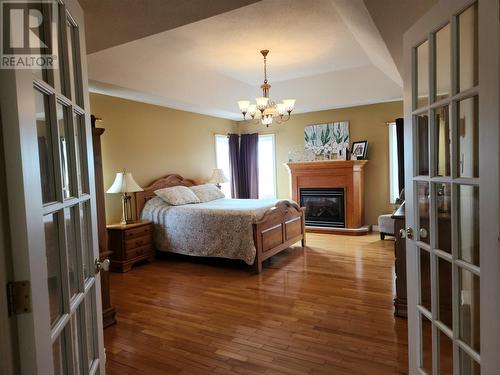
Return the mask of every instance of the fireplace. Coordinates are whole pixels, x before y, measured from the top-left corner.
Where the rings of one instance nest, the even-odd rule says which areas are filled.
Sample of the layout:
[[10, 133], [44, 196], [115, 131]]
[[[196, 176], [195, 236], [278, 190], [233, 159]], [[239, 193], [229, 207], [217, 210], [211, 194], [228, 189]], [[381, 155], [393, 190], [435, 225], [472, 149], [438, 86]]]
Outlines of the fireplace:
[[306, 208], [305, 215], [305, 225], [312, 227], [345, 228], [345, 193], [343, 188], [300, 188], [300, 205]]

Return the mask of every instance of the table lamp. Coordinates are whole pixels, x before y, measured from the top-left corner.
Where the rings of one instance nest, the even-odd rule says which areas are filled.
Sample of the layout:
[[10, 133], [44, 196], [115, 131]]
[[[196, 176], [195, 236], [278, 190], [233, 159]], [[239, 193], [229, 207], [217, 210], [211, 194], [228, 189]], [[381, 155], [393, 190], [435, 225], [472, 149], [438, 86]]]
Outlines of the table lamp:
[[220, 190], [221, 188], [221, 183], [225, 183], [229, 181], [225, 176], [223, 170], [221, 169], [214, 169], [213, 172], [212, 176], [208, 182], [208, 183], [215, 184]]
[[120, 224], [124, 225], [127, 224], [133, 223], [131, 203], [131, 196], [127, 193], [133, 193], [144, 190], [134, 181], [131, 173], [124, 170], [123, 172], [118, 172], [113, 183], [106, 193], [121, 193], [122, 205], [122, 218]]

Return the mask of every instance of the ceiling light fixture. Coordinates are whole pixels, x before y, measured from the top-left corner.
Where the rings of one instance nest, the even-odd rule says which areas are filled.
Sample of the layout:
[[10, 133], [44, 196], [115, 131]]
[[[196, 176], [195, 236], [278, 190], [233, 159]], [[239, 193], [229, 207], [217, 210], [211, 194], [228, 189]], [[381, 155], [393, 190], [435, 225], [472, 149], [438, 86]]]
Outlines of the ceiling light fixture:
[[292, 112], [295, 106], [295, 99], [285, 99], [280, 103], [276, 103], [269, 98], [269, 93], [271, 85], [268, 83], [267, 76], [267, 56], [270, 50], [262, 50], [261, 53], [264, 59], [264, 82], [261, 86], [262, 90], [262, 97], [256, 98], [256, 104], [250, 104], [250, 100], [244, 100], [238, 101], [239, 108], [245, 120], [247, 114], [253, 119], [261, 120], [259, 121], [268, 127], [275, 121], [279, 124], [289, 120]]

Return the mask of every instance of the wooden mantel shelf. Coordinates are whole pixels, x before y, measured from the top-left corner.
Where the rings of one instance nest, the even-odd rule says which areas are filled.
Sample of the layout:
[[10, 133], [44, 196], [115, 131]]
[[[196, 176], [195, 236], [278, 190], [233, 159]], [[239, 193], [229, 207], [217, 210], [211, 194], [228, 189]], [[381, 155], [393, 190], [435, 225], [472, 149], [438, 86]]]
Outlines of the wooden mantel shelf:
[[347, 234], [366, 234], [369, 228], [364, 226], [364, 170], [368, 160], [322, 160], [321, 161], [299, 162], [291, 162], [286, 164], [289, 170], [291, 177], [291, 183], [292, 199], [297, 202], [300, 202], [300, 188], [343, 188], [345, 193], [345, 219], [346, 227], [341, 230], [334, 230], [327, 228], [310, 228], [310, 231], [329, 232], [343, 232]]

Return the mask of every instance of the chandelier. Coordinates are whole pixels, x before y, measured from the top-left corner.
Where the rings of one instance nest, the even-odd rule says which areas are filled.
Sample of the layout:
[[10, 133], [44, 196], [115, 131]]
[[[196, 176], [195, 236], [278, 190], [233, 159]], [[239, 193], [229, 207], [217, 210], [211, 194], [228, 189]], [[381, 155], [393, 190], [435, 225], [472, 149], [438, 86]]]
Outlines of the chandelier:
[[268, 83], [267, 76], [267, 60], [266, 60], [269, 50], [260, 51], [264, 59], [264, 83], [260, 86], [262, 90], [262, 97], [256, 98], [256, 104], [250, 104], [250, 101], [246, 100], [237, 101], [239, 108], [245, 120], [247, 113], [253, 121], [254, 119], [260, 122], [268, 127], [274, 121], [279, 124], [289, 120], [295, 105], [295, 99], [286, 99], [279, 103], [270, 100], [269, 93], [271, 85]]

